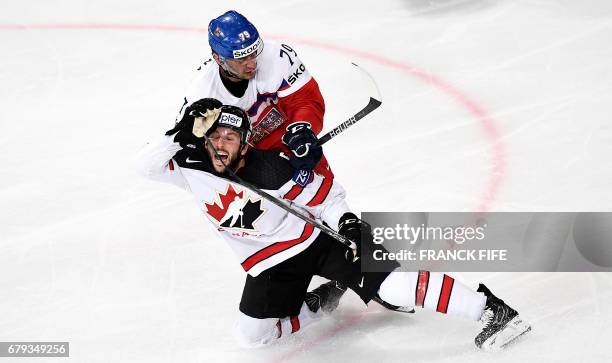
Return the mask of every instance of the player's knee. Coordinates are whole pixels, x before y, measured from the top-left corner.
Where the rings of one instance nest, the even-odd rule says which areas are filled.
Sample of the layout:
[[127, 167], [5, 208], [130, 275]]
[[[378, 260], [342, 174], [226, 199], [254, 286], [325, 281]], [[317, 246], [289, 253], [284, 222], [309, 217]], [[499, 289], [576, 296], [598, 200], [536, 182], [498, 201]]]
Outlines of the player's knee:
[[244, 348], [255, 348], [265, 346], [278, 338], [278, 330], [277, 325], [278, 319], [259, 319], [250, 317], [241, 313], [234, 330], [235, 337], [240, 346]]
[[398, 306], [414, 306], [415, 302], [414, 298], [415, 294], [416, 282], [418, 273], [412, 272], [392, 272], [382, 283], [378, 291], [380, 298], [387, 303]]

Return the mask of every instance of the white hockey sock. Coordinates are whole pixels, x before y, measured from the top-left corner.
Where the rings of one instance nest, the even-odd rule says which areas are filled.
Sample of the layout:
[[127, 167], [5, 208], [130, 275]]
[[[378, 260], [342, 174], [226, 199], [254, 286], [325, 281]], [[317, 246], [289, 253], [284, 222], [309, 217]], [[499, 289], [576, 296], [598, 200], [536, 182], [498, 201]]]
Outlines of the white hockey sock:
[[315, 313], [311, 311], [308, 307], [304, 302], [299, 313], [297, 316], [293, 316], [280, 319], [277, 325], [279, 338], [292, 334], [307, 326], [321, 318], [323, 314], [321, 308]]
[[280, 319], [274, 318], [260, 319], [252, 317], [240, 312], [238, 320], [235, 327], [235, 335], [240, 345], [246, 348], [254, 348], [264, 346], [282, 337], [290, 336], [291, 334], [320, 319], [323, 314], [320, 309], [317, 313], [313, 313], [304, 302], [298, 315]]
[[475, 291], [446, 274], [426, 271], [417, 272], [393, 272], [383, 281], [378, 292], [381, 299], [391, 304], [399, 306], [418, 306], [450, 315], [459, 315], [476, 321], [480, 319], [487, 299], [484, 294]]

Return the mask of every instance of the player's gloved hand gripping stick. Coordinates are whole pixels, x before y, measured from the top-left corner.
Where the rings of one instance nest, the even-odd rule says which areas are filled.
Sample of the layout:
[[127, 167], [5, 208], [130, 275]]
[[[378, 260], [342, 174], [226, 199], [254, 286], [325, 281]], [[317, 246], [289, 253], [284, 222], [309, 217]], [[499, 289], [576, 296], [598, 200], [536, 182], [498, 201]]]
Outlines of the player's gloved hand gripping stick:
[[316, 136], [307, 122], [295, 122], [289, 125], [282, 139], [283, 144], [287, 146], [291, 153], [289, 161], [296, 170], [312, 170], [322, 157], [322, 151], [321, 146], [345, 130], [370, 113], [381, 105], [380, 97], [380, 93], [372, 77], [364, 70], [356, 64], [351, 63], [356, 67], [367, 77], [371, 89], [369, 91], [370, 99], [367, 105], [353, 116], [340, 124], [317, 140]]
[[295, 122], [288, 126], [285, 133], [282, 138], [283, 144], [287, 146], [291, 153], [289, 160], [290, 163], [295, 170], [311, 170], [318, 164], [323, 154], [322, 149], [318, 144], [317, 146], [318, 141], [316, 136], [312, 130], [310, 124], [306, 122]]

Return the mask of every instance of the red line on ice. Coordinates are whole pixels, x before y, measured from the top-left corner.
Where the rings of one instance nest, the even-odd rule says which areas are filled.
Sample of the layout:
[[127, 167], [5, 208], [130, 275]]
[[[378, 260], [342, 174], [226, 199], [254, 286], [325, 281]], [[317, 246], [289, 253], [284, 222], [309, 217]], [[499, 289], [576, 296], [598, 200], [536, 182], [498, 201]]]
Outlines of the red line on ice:
[[[265, 37], [271, 39], [282, 39], [298, 44], [338, 53], [347, 54], [374, 62], [421, 80], [428, 86], [432, 86], [463, 106], [476, 120], [480, 126], [491, 146], [492, 167], [487, 184], [475, 211], [484, 212], [489, 211], [502, 184], [505, 174], [505, 150], [498, 130], [492, 117], [475, 101], [466, 93], [434, 75], [404, 62], [397, 61], [377, 54], [309, 39], [284, 36], [266, 35]], [[143, 30], [173, 32], [184, 32], [205, 33], [208, 29], [199, 27], [147, 24], [119, 24], [97, 23], [85, 23], [81, 24], [40, 24], [0, 25], [0, 30], [58, 29], [76, 29], [93, 30], [97, 29], [120, 30]], [[339, 332], [356, 324], [365, 317], [365, 313], [360, 313], [344, 321], [331, 330], [321, 335], [310, 342], [310, 346], [319, 344], [334, 336]], [[294, 349], [278, 357], [274, 362], [280, 362], [294, 357], [300, 353], [300, 349]]]

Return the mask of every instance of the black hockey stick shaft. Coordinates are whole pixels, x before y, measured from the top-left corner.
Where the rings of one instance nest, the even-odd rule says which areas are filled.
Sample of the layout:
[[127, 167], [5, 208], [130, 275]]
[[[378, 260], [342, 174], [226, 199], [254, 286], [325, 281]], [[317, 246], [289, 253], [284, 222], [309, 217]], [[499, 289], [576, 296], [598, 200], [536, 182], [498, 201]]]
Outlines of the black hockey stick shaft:
[[344, 131], [348, 128], [380, 106], [382, 102], [372, 97], [370, 97], [369, 103], [361, 110], [353, 116], [336, 127], [327, 133], [318, 140], [318, 145], [321, 146]]
[[313, 219], [290, 207], [280, 200], [250, 183], [237, 176], [237, 174], [222, 161], [217, 151], [213, 146], [210, 140], [205, 136], [207, 144], [213, 151], [217, 159], [221, 161], [225, 168], [234, 179], [235, 182], [243, 186], [282, 209], [319, 229], [334, 239], [352, 249], [354, 257], [356, 254], [356, 243], [345, 237], [329, 227], [320, 223]]
[[[348, 247], [353, 251], [354, 261], [358, 258], [356, 255], [356, 243], [345, 237], [329, 227], [305, 215], [299, 211], [290, 207], [282, 201], [239, 177], [235, 172], [224, 163], [208, 138], [205, 136], [207, 144], [211, 147], [217, 159], [221, 161], [225, 168], [233, 177], [237, 183], [249, 189], [280, 208], [321, 230], [332, 238]], [[368, 78], [372, 89], [371, 93], [374, 93], [377, 98], [371, 96], [367, 105], [354, 115], [327, 133], [319, 139], [318, 144], [320, 146], [332, 139], [373, 111], [381, 105], [380, 96], [376, 83], [370, 74], [353, 62], [353, 65], [360, 69]]]

